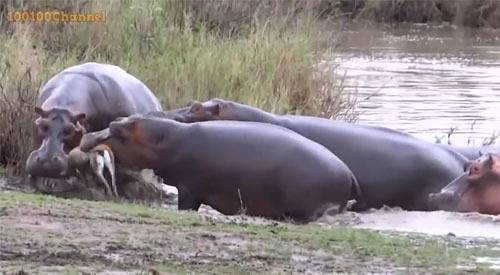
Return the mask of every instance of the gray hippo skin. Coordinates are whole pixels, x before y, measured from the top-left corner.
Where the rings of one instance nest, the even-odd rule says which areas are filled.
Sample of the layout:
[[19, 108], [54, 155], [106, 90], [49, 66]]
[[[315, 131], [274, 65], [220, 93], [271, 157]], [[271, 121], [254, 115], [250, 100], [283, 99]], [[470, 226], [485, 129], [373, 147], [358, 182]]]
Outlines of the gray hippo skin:
[[155, 111], [161, 111], [161, 105], [152, 92], [139, 80], [122, 69], [114, 65], [95, 63], [86, 63], [67, 68], [53, 77], [42, 87], [37, 100], [35, 111], [39, 116], [34, 123], [34, 150], [27, 159], [26, 167], [28, 174], [35, 177], [65, 178], [68, 169], [67, 155], [71, 149], [77, 147], [83, 134], [104, 129], [116, 118], [138, 113], [145, 113]]
[[179, 190], [178, 205], [179, 210], [198, 210], [201, 203], [209, 205], [223, 214], [230, 215], [237, 214], [241, 211], [249, 215], [280, 219], [287, 217], [300, 222], [306, 222], [315, 219], [329, 209], [344, 210], [351, 193], [353, 177], [348, 167], [326, 148], [287, 129], [263, 123], [228, 121], [214, 121], [189, 124], [177, 122], [173, 120], [141, 115], [135, 115], [119, 119], [110, 124], [109, 129], [85, 135], [81, 143], [81, 150], [86, 151], [103, 142], [112, 148], [118, 163], [130, 168], [140, 169], [149, 168]]
[[406, 134], [386, 128], [354, 124], [314, 117], [285, 115], [286, 116], [275, 115], [253, 107], [220, 99], [213, 99], [203, 103], [193, 102], [190, 106], [167, 112], [166, 116], [179, 121], [188, 123], [197, 121], [216, 120], [233, 120], [263, 122], [282, 126], [292, 130], [324, 146], [346, 163], [358, 180], [366, 204], [355, 204], [351, 210], [360, 211], [370, 207], [380, 208], [383, 204], [390, 206], [399, 206], [408, 210], [429, 210], [427, 199], [428, 194], [437, 191], [464, 172], [467, 159], [449, 148], [440, 147], [432, 143], [423, 141]]
[[450, 148], [455, 151], [461, 154], [470, 160], [475, 160], [479, 158], [483, 155], [489, 153], [496, 153], [496, 154], [500, 153], [500, 148], [499, 148], [495, 146], [487, 145], [489, 146], [459, 146], [443, 144], [438, 144], [441, 146], [448, 148]]

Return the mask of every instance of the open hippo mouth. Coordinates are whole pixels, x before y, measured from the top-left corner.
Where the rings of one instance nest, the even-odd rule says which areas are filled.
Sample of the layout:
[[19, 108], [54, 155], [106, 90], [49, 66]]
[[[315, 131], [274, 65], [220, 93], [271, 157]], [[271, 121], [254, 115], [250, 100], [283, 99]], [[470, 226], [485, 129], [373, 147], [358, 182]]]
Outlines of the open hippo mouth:
[[43, 157], [41, 150], [34, 150], [30, 155], [27, 160], [26, 164], [26, 168], [29, 175], [37, 177], [60, 178], [67, 178], [68, 169], [67, 164], [68, 156], [63, 152], [58, 153], [54, 156], [50, 157]]
[[44, 194], [54, 194], [65, 193], [69, 192], [74, 189], [74, 179], [72, 178], [65, 179], [55, 178], [35, 177], [29, 176], [28, 181], [32, 188]]
[[468, 184], [469, 173], [465, 172], [446, 186], [438, 193], [433, 193], [429, 194], [428, 199], [428, 204], [432, 209], [436, 209], [448, 211], [454, 211], [457, 207], [464, 192], [466, 191]]

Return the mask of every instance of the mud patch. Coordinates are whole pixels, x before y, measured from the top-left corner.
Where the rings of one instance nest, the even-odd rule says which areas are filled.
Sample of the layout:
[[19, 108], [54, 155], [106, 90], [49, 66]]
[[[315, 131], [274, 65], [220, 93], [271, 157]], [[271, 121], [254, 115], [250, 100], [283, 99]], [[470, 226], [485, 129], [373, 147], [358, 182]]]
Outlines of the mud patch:
[[350, 226], [356, 228], [360, 228], [376, 230], [394, 231], [420, 233], [435, 235], [445, 235], [465, 237], [475, 237], [500, 239], [500, 217], [475, 213], [461, 213], [441, 211], [426, 212], [416, 211], [405, 211], [398, 208], [383, 208], [378, 210], [371, 210], [361, 213], [347, 212], [339, 215], [322, 217], [318, 222], [320, 224]]
[[124, 169], [117, 169], [116, 173], [118, 192], [119, 198], [113, 197], [106, 193], [104, 186], [100, 185], [91, 176], [81, 180], [75, 177], [67, 179], [60, 179], [40, 178], [33, 180], [26, 178], [0, 178], [0, 191], [15, 191], [25, 193], [38, 193], [52, 195], [64, 198], [73, 198], [89, 200], [103, 201], [108, 200], [136, 202], [142, 202], [158, 204], [177, 204], [177, 190], [174, 188], [166, 188], [161, 179], [155, 176], [152, 170], [135, 171]]
[[[493, 266], [484, 259], [500, 259], [500, 251], [491, 249], [499, 243], [474, 240], [470, 244], [459, 238], [425, 237], [388, 232], [382, 234], [371, 231], [346, 227], [347, 220], [367, 214], [345, 214], [341, 225], [313, 223], [306, 225], [296, 225], [254, 217], [238, 216], [225, 216], [205, 206], [200, 212], [180, 211], [138, 204], [74, 200], [5, 191], [0, 194], [0, 272], [11, 273], [23, 271], [29, 274], [79, 274], [83, 272], [93, 274], [146, 274], [151, 269], [163, 274], [194, 273], [217, 274], [253, 273], [280, 274], [285, 273], [386, 274], [434, 272], [443, 274], [459, 270], [481, 271], [484, 266]], [[475, 260], [482, 256], [483, 260]], [[165, 208], [175, 208], [170, 205]]]
[[476, 257], [476, 261], [477, 263], [481, 263], [489, 265], [489, 268], [495, 270], [500, 270], [500, 258], [486, 257]]

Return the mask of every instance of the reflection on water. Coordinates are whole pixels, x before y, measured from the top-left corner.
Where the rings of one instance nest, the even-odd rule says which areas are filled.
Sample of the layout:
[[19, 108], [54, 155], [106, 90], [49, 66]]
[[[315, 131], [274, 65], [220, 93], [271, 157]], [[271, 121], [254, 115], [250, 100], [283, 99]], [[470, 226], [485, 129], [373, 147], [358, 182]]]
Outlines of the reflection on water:
[[359, 119], [360, 123], [384, 126], [410, 133], [430, 141], [435, 141], [435, 137], [445, 137], [442, 142], [446, 142], [446, 135], [452, 127], [456, 128], [451, 138], [453, 144], [480, 144], [500, 129], [500, 32], [493, 30], [474, 30], [446, 26], [408, 25], [393, 29], [354, 29], [343, 32], [342, 43], [337, 50], [334, 63], [338, 65], [338, 74], [346, 74], [347, 89], [357, 89], [359, 96], [358, 103]]

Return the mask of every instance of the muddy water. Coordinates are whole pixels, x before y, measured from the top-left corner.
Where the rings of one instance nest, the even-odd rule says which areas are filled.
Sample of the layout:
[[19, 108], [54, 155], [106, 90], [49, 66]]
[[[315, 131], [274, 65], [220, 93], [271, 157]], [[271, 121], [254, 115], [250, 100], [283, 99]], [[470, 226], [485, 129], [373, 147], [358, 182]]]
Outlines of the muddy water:
[[[485, 215], [476, 213], [462, 213], [439, 211], [428, 212], [414, 211], [405, 211], [398, 208], [373, 209], [362, 213], [346, 212], [335, 215], [325, 215], [313, 223], [325, 226], [343, 226], [366, 229], [386, 231], [416, 233], [420, 233], [432, 235], [450, 235], [459, 237], [500, 239], [500, 216]], [[199, 210], [200, 214], [216, 218], [221, 218], [225, 216], [212, 208], [203, 204]], [[243, 219], [259, 223], [263, 221], [253, 217], [246, 217]]]
[[405, 211], [398, 209], [383, 208], [378, 210], [372, 210], [362, 213], [347, 212], [336, 216], [326, 216], [319, 220], [318, 223], [349, 226], [368, 229], [420, 233], [435, 235], [452, 235], [462, 237], [480, 237], [500, 239], [500, 217], [475, 213], [460, 213], [440, 211], [427, 212], [415, 211]]
[[[430, 212], [410, 211], [405, 211], [395, 208], [384, 208], [376, 210], [370, 210], [362, 213], [348, 212], [331, 216], [327, 215], [318, 220], [317, 223], [327, 226], [344, 226], [376, 230], [421, 233], [435, 235], [446, 235], [451, 234], [461, 237], [472, 237], [491, 238], [500, 240], [500, 216], [485, 215], [474, 213], [458, 213], [439, 211]], [[4, 178], [0, 178], [0, 192], [4, 191], [11, 192], [13, 191], [31, 193], [35, 191], [30, 188], [25, 185], [18, 185], [12, 184], [16, 181], [9, 181]], [[200, 215], [203, 215], [221, 219], [229, 218], [208, 206], [202, 205], [199, 211]], [[243, 217], [234, 217], [257, 223], [267, 222], [274, 223], [270, 220], [264, 220], [245, 216]], [[176, 197], [177, 189], [174, 187], [164, 185], [165, 192], [172, 196]], [[164, 207], [174, 209], [177, 207], [166, 199]]]
[[379, 125], [403, 131], [431, 141], [441, 137], [443, 142], [447, 141], [446, 135], [452, 127], [456, 128], [450, 142], [457, 144], [480, 144], [500, 128], [500, 32], [486, 29], [475, 30], [446, 26], [406, 25], [396, 28], [380, 28], [376, 29], [356, 27], [342, 32], [333, 62], [338, 66], [337, 74], [346, 76], [346, 88], [352, 92], [358, 91], [358, 100], [359, 122], [375, 125]]

